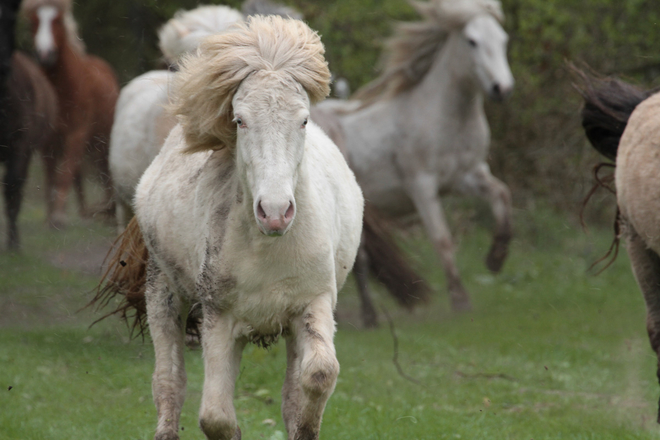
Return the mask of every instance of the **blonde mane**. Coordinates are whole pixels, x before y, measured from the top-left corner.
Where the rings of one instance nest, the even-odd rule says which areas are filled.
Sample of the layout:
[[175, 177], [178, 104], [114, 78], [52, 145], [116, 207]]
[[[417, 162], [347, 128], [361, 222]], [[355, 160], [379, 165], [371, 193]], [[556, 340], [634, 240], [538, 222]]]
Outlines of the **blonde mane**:
[[319, 102], [329, 94], [330, 71], [323, 56], [324, 48], [319, 36], [301, 21], [273, 16], [253, 16], [247, 22], [237, 23], [227, 32], [211, 36], [203, 41], [196, 54], [183, 57], [181, 70], [177, 75], [173, 96], [172, 108], [183, 128], [187, 145], [186, 152], [194, 152], [234, 147], [236, 138], [236, 126], [233, 120], [232, 99], [243, 80], [251, 74], [260, 70], [276, 72], [294, 79], [306, 90], [312, 103]]
[[232, 24], [243, 19], [242, 13], [230, 7], [220, 5], [218, 6], [201, 6], [191, 11], [178, 11], [173, 18], [160, 28], [158, 32], [159, 40], [159, 46], [168, 64], [175, 64], [185, 54], [194, 51], [202, 39], [208, 36], [225, 30]]
[[432, 0], [428, 2], [411, 1], [412, 5], [422, 17], [422, 21], [410, 23], [402, 23], [398, 25], [395, 34], [386, 44], [386, 50], [383, 59], [383, 73], [379, 77], [356, 92], [352, 98], [362, 101], [361, 108], [379, 100], [390, 98], [412, 88], [421, 82], [431, 67], [437, 55], [451, 32], [461, 28], [478, 15], [488, 14], [503, 23], [504, 17], [499, 0]]
[[86, 49], [83, 40], [79, 37], [78, 30], [78, 26], [73, 15], [72, 10], [73, 7], [72, 0], [23, 0], [21, 7], [21, 12], [26, 17], [41, 6], [53, 6], [62, 12], [64, 24], [69, 44], [79, 53], [85, 53]]

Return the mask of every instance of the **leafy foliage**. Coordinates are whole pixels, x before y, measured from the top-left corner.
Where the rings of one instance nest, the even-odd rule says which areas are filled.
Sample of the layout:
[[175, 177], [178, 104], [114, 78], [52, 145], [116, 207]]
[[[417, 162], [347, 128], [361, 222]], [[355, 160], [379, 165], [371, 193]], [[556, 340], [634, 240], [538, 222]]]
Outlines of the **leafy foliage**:
[[[529, 205], [536, 197], [549, 198], [555, 206], [574, 209], [591, 182], [590, 166], [599, 160], [587, 144], [579, 125], [580, 98], [571, 86], [571, 79], [565, 67], [565, 61], [585, 63], [598, 72], [623, 75], [650, 86], [660, 73], [660, 54], [656, 48], [660, 37], [660, 4], [655, 0], [502, 0], [507, 19], [504, 27], [510, 33], [509, 58], [517, 84], [515, 94], [507, 103], [488, 106], [494, 139], [490, 163], [495, 174], [511, 185], [517, 204]], [[308, 23], [322, 35], [331, 69], [337, 77], [345, 77], [354, 90], [375, 77], [383, 41], [391, 34], [393, 22], [418, 19], [406, 0], [277, 0], [295, 7], [303, 13]], [[87, 0], [76, 4], [74, 11], [90, 52], [104, 56], [116, 69], [123, 83], [144, 71], [162, 66], [157, 44], [156, 29], [178, 10], [197, 7], [197, 2], [192, 0]], [[223, 3], [240, 9], [241, 0], [230, 0]]]

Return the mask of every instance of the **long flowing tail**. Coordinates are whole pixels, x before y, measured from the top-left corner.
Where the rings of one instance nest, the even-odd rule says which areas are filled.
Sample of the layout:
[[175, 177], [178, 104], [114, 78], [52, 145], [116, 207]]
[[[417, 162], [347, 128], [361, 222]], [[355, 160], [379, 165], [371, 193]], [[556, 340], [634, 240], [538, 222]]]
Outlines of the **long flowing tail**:
[[368, 256], [370, 272], [383, 284], [401, 306], [411, 309], [416, 305], [428, 301], [431, 291], [425, 280], [414, 271], [403, 254], [402, 250], [396, 244], [387, 226], [380, 217], [377, 211], [366, 202], [363, 227], [365, 240], [364, 245]]
[[576, 77], [581, 80], [582, 86], [574, 85], [579, 93], [583, 96], [585, 103], [581, 114], [583, 127], [586, 135], [592, 145], [597, 151], [610, 160], [615, 161], [619, 142], [630, 116], [636, 107], [653, 93], [652, 91], [645, 91], [615, 78], [596, 78], [575, 67], [570, 66]]
[[106, 258], [107, 268], [96, 290], [96, 294], [87, 306], [98, 311], [106, 306], [117, 297], [119, 298], [118, 306], [95, 321], [93, 325], [111, 315], [118, 315], [127, 323], [133, 335], [144, 335], [147, 328], [145, 291], [146, 285], [146, 270], [149, 254], [136, 219], [134, 216], [122, 234], [117, 237]]

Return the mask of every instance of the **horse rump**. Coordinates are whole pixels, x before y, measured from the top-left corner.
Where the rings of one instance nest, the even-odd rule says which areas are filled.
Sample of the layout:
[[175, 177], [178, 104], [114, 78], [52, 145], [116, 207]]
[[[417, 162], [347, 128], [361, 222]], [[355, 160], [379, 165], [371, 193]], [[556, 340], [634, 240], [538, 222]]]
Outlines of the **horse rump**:
[[395, 242], [387, 226], [376, 209], [365, 203], [363, 227], [364, 241], [363, 245], [368, 256], [369, 268], [372, 273], [388, 290], [400, 305], [411, 310], [415, 305], [429, 301], [431, 290], [426, 282], [410, 265], [404, 256], [403, 252]]

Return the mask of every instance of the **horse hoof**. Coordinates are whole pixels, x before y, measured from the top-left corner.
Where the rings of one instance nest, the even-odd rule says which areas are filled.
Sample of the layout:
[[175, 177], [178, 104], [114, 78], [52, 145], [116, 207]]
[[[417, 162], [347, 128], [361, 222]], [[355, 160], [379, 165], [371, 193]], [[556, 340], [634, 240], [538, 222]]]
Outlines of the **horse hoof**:
[[511, 239], [511, 234], [503, 233], [496, 236], [492, 244], [486, 259], [486, 267], [493, 273], [499, 273], [501, 270], [508, 254], [508, 246]]
[[496, 274], [500, 272], [503, 266], [504, 262], [506, 258], [506, 253], [503, 254], [494, 250], [489, 253], [486, 259], [486, 266], [490, 272]]

